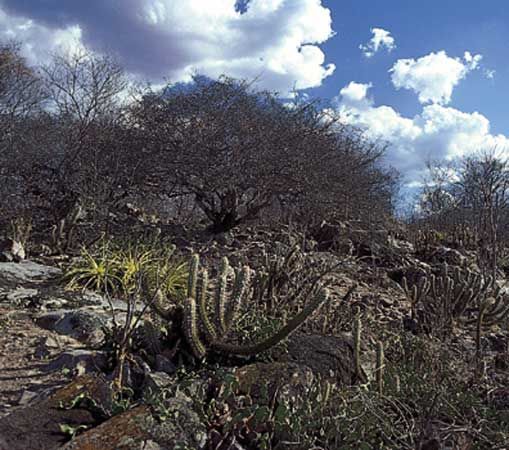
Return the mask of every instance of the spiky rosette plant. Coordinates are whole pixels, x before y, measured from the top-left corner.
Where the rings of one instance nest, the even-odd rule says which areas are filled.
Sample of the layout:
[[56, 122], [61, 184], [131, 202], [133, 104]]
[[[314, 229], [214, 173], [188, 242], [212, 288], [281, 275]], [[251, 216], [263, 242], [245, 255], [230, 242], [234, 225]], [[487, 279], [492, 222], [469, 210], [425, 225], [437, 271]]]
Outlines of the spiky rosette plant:
[[[200, 269], [199, 255], [194, 255], [191, 260], [186, 298], [182, 308], [182, 329], [186, 339], [195, 357], [202, 359], [210, 351], [224, 354], [241, 355], [255, 355], [271, 348], [286, 338], [303, 324], [328, 298], [328, 292], [324, 289], [320, 289], [302, 311], [290, 320], [280, 329], [265, 339], [253, 344], [237, 345], [227, 341], [230, 330], [237, 319], [241, 304], [246, 300], [251, 290], [251, 270], [248, 265], [238, 269], [233, 269], [230, 265], [227, 258], [223, 258], [217, 280], [214, 284], [214, 289], [210, 289], [208, 269]], [[163, 305], [163, 297], [159, 291], [154, 297], [152, 304], [153, 309], [158, 315], [167, 320], [174, 320], [178, 307], [174, 301], [167, 309]]]

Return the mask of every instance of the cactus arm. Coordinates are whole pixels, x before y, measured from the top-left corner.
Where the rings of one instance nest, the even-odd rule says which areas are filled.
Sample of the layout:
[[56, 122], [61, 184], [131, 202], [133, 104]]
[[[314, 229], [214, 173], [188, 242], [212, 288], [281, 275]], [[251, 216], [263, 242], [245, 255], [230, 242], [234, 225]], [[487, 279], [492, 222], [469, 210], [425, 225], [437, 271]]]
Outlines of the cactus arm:
[[199, 317], [203, 326], [206, 340], [209, 342], [213, 341], [217, 339], [217, 333], [216, 329], [214, 325], [209, 318], [206, 303], [207, 299], [208, 281], [208, 271], [203, 269], [201, 281], [200, 292], [198, 303], [198, 308]]
[[248, 266], [244, 266], [241, 271], [236, 274], [235, 280], [235, 284], [233, 292], [232, 297], [229, 304], [229, 308], [226, 314], [225, 321], [226, 330], [230, 329], [232, 323], [236, 318], [241, 305], [247, 292], [250, 281], [250, 270]]
[[377, 363], [376, 372], [376, 381], [378, 393], [381, 395], [383, 394], [383, 379], [385, 362], [384, 353], [384, 348], [383, 344], [380, 340], [378, 343], [377, 341], [376, 358], [376, 365]]
[[187, 341], [190, 346], [193, 353], [196, 358], [201, 359], [204, 357], [207, 351], [199, 336], [196, 309], [196, 300], [192, 297], [188, 297], [185, 303], [183, 329]]
[[288, 337], [292, 333], [298, 329], [307, 319], [311, 315], [322, 306], [328, 298], [328, 292], [325, 290], [321, 290], [309, 304], [304, 309], [277, 332], [262, 342], [250, 345], [240, 345], [228, 344], [220, 341], [211, 343], [212, 350], [228, 354], [247, 355], [255, 355], [269, 349]]
[[357, 315], [354, 320], [353, 327], [353, 350], [354, 368], [356, 377], [359, 378], [361, 371], [360, 355], [361, 351], [361, 343], [362, 327], [362, 323], [358, 314]]
[[188, 281], [188, 288], [187, 297], [192, 298], [196, 298], [197, 290], [197, 282], [200, 262], [199, 261], [199, 255], [194, 254], [191, 260]]
[[228, 276], [230, 268], [228, 260], [225, 256], [222, 260], [218, 284], [217, 286], [215, 302], [216, 312], [217, 327], [220, 335], [224, 335], [226, 332], [225, 309], [226, 309], [226, 299], [228, 284]]

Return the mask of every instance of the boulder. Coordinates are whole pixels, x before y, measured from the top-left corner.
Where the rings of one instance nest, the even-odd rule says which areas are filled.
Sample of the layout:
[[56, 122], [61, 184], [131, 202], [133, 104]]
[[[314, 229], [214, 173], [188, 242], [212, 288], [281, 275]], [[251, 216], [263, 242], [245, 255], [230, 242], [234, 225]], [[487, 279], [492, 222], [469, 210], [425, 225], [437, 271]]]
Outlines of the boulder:
[[148, 448], [166, 450], [172, 450], [178, 448], [200, 449], [205, 447], [207, 436], [207, 429], [193, 409], [193, 403], [191, 399], [181, 392], [177, 392], [176, 396], [168, 401], [165, 405], [165, 416], [160, 420], [154, 417], [149, 407], [145, 405], [139, 406], [113, 417], [97, 427], [78, 436], [63, 446], [60, 450], [87, 450], [91, 449], [112, 450], [139, 450]]
[[103, 341], [105, 336], [103, 329], [106, 322], [104, 318], [99, 314], [84, 310], [59, 310], [40, 314], [35, 319], [36, 324], [45, 329], [64, 335], [72, 337], [77, 340], [91, 346], [99, 346]]
[[274, 362], [272, 363], [256, 363], [238, 368], [234, 372], [238, 385], [237, 390], [239, 394], [248, 395], [256, 402], [260, 404], [268, 404], [276, 397], [277, 401], [288, 401], [295, 402], [306, 397], [311, 387], [315, 377], [311, 369], [307, 366], [291, 362]]
[[99, 372], [107, 369], [108, 363], [107, 355], [103, 352], [81, 349], [73, 349], [62, 353], [41, 368], [43, 372], [51, 372], [60, 371], [67, 369], [71, 371], [75, 371], [80, 375], [93, 372]]
[[[58, 390], [48, 397], [36, 402], [30, 401], [28, 405], [13, 412], [7, 416], [0, 419], [0, 450], [54, 450], [64, 444], [70, 438], [61, 432], [61, 428], [63, 424], [73, 427], [83, 426], [92, 427], [97, 424], [97, 420], [90, 411], [78, 405], [70, 408], [82, 394], [86, 394], [97, 405], [107, 407], [108, 402], [111, 402], [111, 395], [108, 384], [103, 379], [89, 375], [78, 378], [68, 385]], [[100, 446], [96, 448], [104, 448]]]
[[25, 260], [19, 263], [9, 262], [0, 262], [0, 282], [29, 283], [38, 283], [50, 280], [61, 275], [62, 271], [56, 267], [48, 266]]
[[342, 385], [350, 385], [356, 382], [356, 376], [354, 368], [353, 345], [351, 338], [347, 336], [330, 336], [297, 334], [290, 337], [287, 344], [287, 354], [282, 356], [283, 360], [306, 366], [311, 369], [315, 375], [319, 375], [322, 380], [327, 380]]

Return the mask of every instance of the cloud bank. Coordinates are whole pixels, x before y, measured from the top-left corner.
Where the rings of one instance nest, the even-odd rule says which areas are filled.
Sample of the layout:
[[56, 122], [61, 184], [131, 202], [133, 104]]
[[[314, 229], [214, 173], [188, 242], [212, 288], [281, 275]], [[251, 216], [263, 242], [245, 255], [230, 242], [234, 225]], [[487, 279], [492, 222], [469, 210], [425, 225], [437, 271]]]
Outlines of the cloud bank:
[[451, 159], [469, 154], [486, 147], [509, 148], [509, 138], [501, 134], [495, 135], [490, 132], [490, 121], [478, 112], [468, 113], [436, 103], [423, 106], [422, 111], [413, 117], [404, 117], [392, 107], [384, 105], [376, 106], [374, 100], [368, 96], [371, 84], [351, 82], [340, 91], [334, 113], [344, 122], [366, 129], [367, 134], [373, 138], [387, 141], [389, 145], [387, 157], [391, 164], [401, 171], [408, 183], [414, 182], [420, 178], [424, 171], [425, 163], [428, 159]]
[[15, 39], [25, 42], [24, 51], [32, 60], [39, 60], [64, 44], [82, 45], [99, 52], [107, 51], [115, 54], [128, 71], [154, 81], [186, 81], [194, 71], [213, 77], [226, 73], [231, 76], [250, 79], [258, 77], [264, 87], [285, 92], [319, 86], [323, 80], [334, 72], [335, 65], [325, 63], [325, 56], [319, 46], [333, 36], [331, 13], [319, 0], [252, 0], [239, 3], [233, 0], [89, 0], [85, 2], [64, 0], [0, 0], [0, 39]]

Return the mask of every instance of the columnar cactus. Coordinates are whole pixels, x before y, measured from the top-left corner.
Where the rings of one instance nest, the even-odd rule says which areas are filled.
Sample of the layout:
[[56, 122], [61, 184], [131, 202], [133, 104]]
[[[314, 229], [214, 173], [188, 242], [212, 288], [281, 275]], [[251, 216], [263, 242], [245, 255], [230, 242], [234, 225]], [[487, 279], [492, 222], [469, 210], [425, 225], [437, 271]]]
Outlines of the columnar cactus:
[[353, 346], [354, 368], [356, 377], [359, 379], [361, 378], [361, 373], [362, 371], [360, 358], [361, 348], [362, 323], [360, 318], [360, 314], [357, 313], [353, 323]]
[[383, 393], [383, 379], [385, 366], [384, 349], [383, 344], [380, 340], [377, 344], [376, 355], [376, 383], [378, 392], [381, 396]]
[[[223, 258], [218, 278], [213, 295], [210, 295], [208, 270], [200, 270], [198, 255], [193, 255], [191, 262], [187, 293], [183, 311], [183, 329], [185, 337], [195, 357], [202, 359], [210, 350], [225, 354], [248, 355], [254, 355], [269, 349], [283, 340], [302, 325], [308, 317], [314, 313], [328, 299], [328, 292], [324, 289], [320, 290], [301, 312], [278, 331], [268, 338], [258, 343], [246, 345], [227, 344], [226, 339], [232, 323], [236, 320], [241, 303], [245, 300], [250, 289], [251, 269], [247, 266], [235, 271], [229, 264], [227, 259]], [[175, 316], [174, 309], [162, 307], [160, 294], [154, 299], [153, 306], [156, 313], [168, 320]], [[214, 321], [209, 318], [210, 312], [214, 312]], [[233, 285], [230, 290], [229, 284]]]
[[[478, 327], [491, 326], [509, 316], [509, 304], [508, 297], [500, 288], [492, 277], [485, 277], [463, 267], [456, 267], [452, 269], [444, 263], [438, 276], [422, 277], [417, 284], [410, 288], [405, 278], [402, 282], [402, 289], [412, 305], [412, 314], [414, 318], [418, 303], [421, 304], [428, 317], [440, 318], [441, 322], [450, 328], [455, 321], [467, 324], [473, 324], [477, 322]], [[476, 318], [467, 317], [469, 311], [477, 311]], [[485, 302], [489, 298], [493, 299], [489, 302]]]

